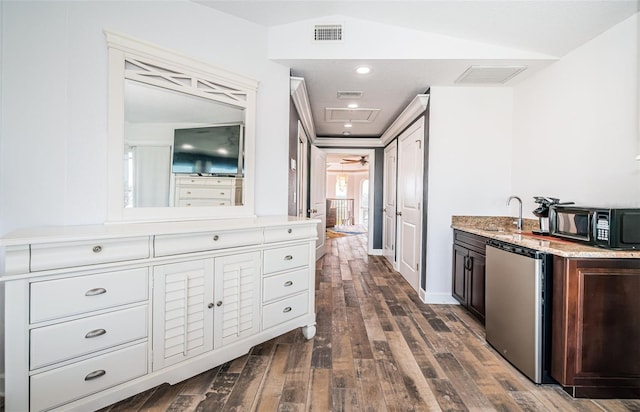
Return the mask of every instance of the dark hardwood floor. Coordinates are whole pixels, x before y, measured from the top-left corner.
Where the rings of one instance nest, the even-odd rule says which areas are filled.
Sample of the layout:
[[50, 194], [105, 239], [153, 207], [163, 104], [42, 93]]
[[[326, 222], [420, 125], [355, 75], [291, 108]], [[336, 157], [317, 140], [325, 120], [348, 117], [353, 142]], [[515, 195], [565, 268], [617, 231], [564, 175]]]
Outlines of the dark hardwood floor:
[[162, 385], [106, 408], [102, 411], [439, 411], [640, 411], [640, 400], [573, 400], [556, 385], [535, 385], [507, 363], [485, 342], [483, 327], [463, 309], [454, 305], [423, 305], [415, 292], [381, 257], [366, 255], [366, 235], [327, 239], [327, 255], [318, 261], [316, 273], [317, 336], [307, 342], [298, 329], [256, 347], [247, 355], [175, 385]]

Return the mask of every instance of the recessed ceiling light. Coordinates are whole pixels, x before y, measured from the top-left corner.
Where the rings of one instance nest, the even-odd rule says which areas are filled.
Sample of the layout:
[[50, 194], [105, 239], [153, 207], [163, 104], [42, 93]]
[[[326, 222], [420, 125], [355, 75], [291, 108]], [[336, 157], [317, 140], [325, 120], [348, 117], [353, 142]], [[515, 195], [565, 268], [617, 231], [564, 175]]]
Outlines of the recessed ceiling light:
[[351, 128], [352, 126], [352, 124], [351, 123], [348, 123], [344, 124], [344, 127], [347, 128]]
[[190, 144], [185, 144], [181, 145], [181, 148], [185, 150], [190, 150], [194, 148], [194, 146]]
[[343, 134], [344, 136], [348, 136], [351, 135], [351, 132], [347, 131], [344, 131]]
[[366, 66], [360, 66], [356, 68], [356, 73], [361, 74], [366, 74], [370, 73], [371, 69], [370, 67]]
[[348, 103], [348, 108], [355, 109], [353, 108], [358, 108], [358, 104], [356, 103], [350, 103], [349, 105]]

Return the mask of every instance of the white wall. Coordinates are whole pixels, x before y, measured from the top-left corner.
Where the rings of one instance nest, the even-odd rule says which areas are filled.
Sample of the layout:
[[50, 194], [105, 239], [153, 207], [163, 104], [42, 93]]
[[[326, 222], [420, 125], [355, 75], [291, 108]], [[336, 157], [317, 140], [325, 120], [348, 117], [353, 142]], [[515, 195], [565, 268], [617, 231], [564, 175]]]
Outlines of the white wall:
[[107, 50], [103, 29], [124, 33], [259, 80], [256, 134], [256, 214], [286, 214], [289, 82], [289, 68], [270, 62], [266, 56], [266, 28], [187, 1], [180, 0], [159, 2], [69, 1], [43, 2], [0, 2], [2, 10], [2, 123], [0, 127], [0, 195], [3, 205], [0, 211], [0, 234], [16, 228], [46, 225], [100, 224], [106, 219], [107, 65]]
[[638, 117], [638, 59], [639, 43], [638, 36], [640, 13], [623, 22], [568, 54], [557, 62], [514, 87], [513, 181], [512, 188], [515, 193], [522, 195], [527, 216], [532, 217], [533, 195], [544, 195], [591, 206], [640, 206], [640, 162], [633, 159], [639, 152]]
[[451, 254], [452, 242], [451, 215], [504, 215], [510, 213], [506, 205], [510, 190], [512, 161], [511, 157], [512, 149], [512, 90], [508, 88], [462, 87], [432, 87], [430, 101], [428, 196], [426, 302], [454, 302], [451, 296]]

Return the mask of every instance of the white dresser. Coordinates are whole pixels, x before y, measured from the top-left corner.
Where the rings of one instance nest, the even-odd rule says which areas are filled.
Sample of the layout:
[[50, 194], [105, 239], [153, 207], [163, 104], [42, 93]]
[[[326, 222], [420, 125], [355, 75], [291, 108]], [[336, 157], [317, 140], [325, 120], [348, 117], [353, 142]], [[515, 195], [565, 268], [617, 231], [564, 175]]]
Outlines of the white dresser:
[[289, 217], [264, 218], [43, 228], [12, 233], [0, 240], [5, 253], [5, 270], [1, 280], [5, 283], [5, 407], [7, 411], [76, 410], [95, 410], [165, 382], [173, 384], [247, 353], [253, 346], [299, 327], [308, 340], [315, 336], [314, 284], [316, 221]]
[[230, 206], [242, 204], [242, 178], [222, 177], [188, 176], [183, 176], [177, 175], [175, 178], [175, 206], [183, 207], [206, 206]]

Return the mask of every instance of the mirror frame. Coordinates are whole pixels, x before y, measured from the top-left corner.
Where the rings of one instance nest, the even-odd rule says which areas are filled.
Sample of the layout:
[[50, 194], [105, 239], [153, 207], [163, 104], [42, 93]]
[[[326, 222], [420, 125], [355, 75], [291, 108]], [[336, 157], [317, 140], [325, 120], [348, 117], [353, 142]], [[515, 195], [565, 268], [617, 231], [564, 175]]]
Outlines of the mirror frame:
[[[255, 151], [255, 110], [258, 81], [230, 72], [196, 60], [177, 52], [115, 32], [105, 30], [108, 49], [109, 66], [108, 105], [107, 222], [130, 222], [217, 219], [235, 217], [254, 217]], [[245, 150], [242, 205], [206, 207], [150, 207], [124, 208], [124, 166], [123, 162], [124, 146], [124, 90], [125, 78], [231, 105], [245, 110]], [[125, 61], [136, 61], [156, 68], [173, 72], [181, 79], [190, 79], [190, 82], [156, 80], [151, 76], [138, 75], [125, 69]]]

